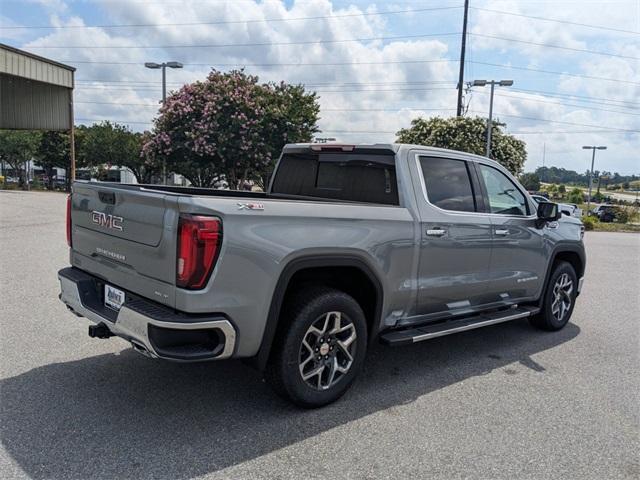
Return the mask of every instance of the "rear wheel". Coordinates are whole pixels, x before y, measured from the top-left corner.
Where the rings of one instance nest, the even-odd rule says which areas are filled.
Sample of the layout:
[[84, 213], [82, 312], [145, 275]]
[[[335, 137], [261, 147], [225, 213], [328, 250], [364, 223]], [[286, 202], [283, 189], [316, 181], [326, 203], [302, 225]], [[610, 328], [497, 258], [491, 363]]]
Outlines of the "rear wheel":
[[556, 264], [548, 283], [544, 296], [543, 306], [541, 312], [531, 319], [531, 323], [535, 326], [542, 329], [553, 331], [561, 329], [568, 323], [575, 305], [575, 301], [577, 294], [577, 277], [573, 266], [567, 262], [561, 261]]
[[308, 408], [323, 406], [336, 400], [346, 392], [362, 367], [366, 351], [367, 341], [367, 329], [364, 314], [358, 303], [350, 296], [340, 291], [322, 287], [312, 287], [300, 292], [287, 306], [283, 325], [279, 329], [272, 350], [272, 354], [265, 373], [267, 380], [278, 394], [299, 405]]

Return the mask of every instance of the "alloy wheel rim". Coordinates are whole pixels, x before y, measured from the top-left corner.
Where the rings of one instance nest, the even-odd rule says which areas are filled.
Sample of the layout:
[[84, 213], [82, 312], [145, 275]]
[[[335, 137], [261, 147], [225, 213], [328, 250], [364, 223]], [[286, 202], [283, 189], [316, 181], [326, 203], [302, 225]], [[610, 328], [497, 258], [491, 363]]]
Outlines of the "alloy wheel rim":
[[573, 282], [569, 275], [567, 273], [563, 273], [556, 281], [553, 288], [553, 298], [551, 306], [551, 311], [554, 318], [558, 321], [563, 321], [572, 304]]
[[354, 324], [346, 315], [338, 311], [332, 311], [319, 316], [306, 331], [301, 344], [299, 354], [299, 371], [304, 382], [309, 386], [317, 390], [326, 390], [332, 387], [337, 383], [348, 373], [354, 362], [357, 336]]

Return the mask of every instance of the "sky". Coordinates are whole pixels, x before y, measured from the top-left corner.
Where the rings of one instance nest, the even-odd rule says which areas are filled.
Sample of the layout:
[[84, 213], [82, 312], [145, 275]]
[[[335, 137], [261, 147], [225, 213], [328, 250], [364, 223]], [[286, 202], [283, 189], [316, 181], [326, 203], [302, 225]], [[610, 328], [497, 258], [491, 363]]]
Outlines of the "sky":
[[[301, 83], [318, 92], [321, 108], [320, 135], [351, 143], [392, 142], [398, 129], [409, 126], [412, 118], [455, 115], [464, 0], [406, 0], [371, 2], [352, 0], [263, 0], [0, 0], [0, 42], [76, 67], [75, 112], [77, 123], [90, 124], [104, 119], [124, 123], [137, 132], [150, 129], [161, 98], [161, 71], [144, 68], [144, 62], [180, 61], [185, 68], [167, 70], [168, 90], [175, 90], [185, 83], [204, 79], [212, 67], [224, 71], [241, 67], [265, 81]], [[584, 145], [607, 145], [607, 150], [598, 152], [595, 170], [640, 174], [640, 0], [470, 0], [464, 83], [479, 79], [514, 80], [512, 87], [496, 87], [493, 117], [505, 124], [506, 131], [527, 142], [526, 172], [544, 164], [584, 172], [590, 167], [590, 152], [580, 148]], [[469, 115], [488, 116], [489, 87], [473, 87], [464, 95]]]

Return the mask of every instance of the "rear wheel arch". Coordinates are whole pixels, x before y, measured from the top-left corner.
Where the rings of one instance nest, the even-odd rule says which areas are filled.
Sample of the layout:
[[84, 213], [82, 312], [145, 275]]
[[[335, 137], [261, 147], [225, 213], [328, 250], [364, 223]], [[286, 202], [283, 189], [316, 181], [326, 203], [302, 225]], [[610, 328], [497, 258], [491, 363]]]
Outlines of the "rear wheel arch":
[[382, 313], [383, 291], [382, 283], [367, 262], [359, 257], [348, 255], [314, 255], [295, 259], [289, 262], [282, 271], [274, 290], [260, 347], [256, 356], [251, 362], [260, 370], [264, 370], [267, 364], [278, 327], [283, 305], [289, 296], [294, 294], [306, 285], [321, 285], [331, 287], [346, 293], [355, 299], [364, 311], [367, 323], [369, 343], [377, 337]]

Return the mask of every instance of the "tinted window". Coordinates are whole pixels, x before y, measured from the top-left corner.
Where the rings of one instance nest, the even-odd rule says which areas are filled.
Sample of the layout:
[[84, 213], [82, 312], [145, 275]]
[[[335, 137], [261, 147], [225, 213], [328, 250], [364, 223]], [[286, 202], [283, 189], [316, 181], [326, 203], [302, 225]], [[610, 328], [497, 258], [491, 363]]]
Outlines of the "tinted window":
[[510, 179], [501, 172], [494, 168], [482, 164], [478, 164], [486, 187], [490, 210], [491, 213], [514, 215], [527, 215], [528, 211], [526, 198]]
[[474, 212], [476, 208], [472, 186], [466, 161], [434, 157], [421, 157], [420, 161], [428, 199], [430, 203], [446, 210]]
[[394, 155], [386, 155], [347, 153], [312, 153], [286, 154], [282, 157], [274, 178], [272, 193], [340, 200], [395, 205], [399, 204]]

